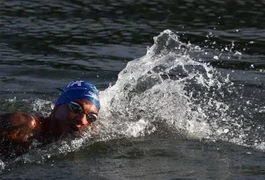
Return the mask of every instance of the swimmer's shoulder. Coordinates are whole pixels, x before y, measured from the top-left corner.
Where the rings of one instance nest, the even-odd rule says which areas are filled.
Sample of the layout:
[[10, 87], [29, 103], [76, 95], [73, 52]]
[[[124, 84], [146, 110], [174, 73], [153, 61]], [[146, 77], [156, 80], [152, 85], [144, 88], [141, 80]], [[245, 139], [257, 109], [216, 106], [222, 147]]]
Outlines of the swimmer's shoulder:
[[11, 154], [19, 154], [25, 152], [31, 145], [34, 139], [38, 138], [38, 135], [40, 131], [39, 120], [32, 115], [28, 113], [20, 112], [15, 112], [13, 113], [8, 113], [0, 114], [0, 156]]
[[11, 144], [14, 146], [19, 146], [24, 148], [28, 148], [31, 144], [33, 140], [38, 138], [41, 130], [39, 120], [37, 119], [32, 115], [28, 113], [20, 112], [15, 112], [13, 113], [7, 113], [0, 115], [0, 141], [4, 144]]
[[18, 128], [23, 126], [27, 126], [29, 128], [33, 129], [37, 127], [39, 123], [39, 122], [38, 118], [28, 113], [22, 112], [15, 112], [13, 113], [6, 113], [0, 114], [0, 131], [7, 130], [13, 128]]

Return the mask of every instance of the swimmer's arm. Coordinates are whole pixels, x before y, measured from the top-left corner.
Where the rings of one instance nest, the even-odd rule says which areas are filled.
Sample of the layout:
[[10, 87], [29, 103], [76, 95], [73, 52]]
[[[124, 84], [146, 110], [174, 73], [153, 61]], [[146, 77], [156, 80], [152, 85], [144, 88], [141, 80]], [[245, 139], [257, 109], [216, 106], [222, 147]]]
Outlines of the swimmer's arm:
[[38, 121], [32, 116], [28, 114], [19, 112], [15, 112], [17, 113], [12, 113], [4, 114], [0, 115], [0, 142], [10, 143], [11, 144], [16, 146], [17, 145], [26, 148], [28, 148], [32, 142], [33, 139], [36, 131], [38, 128]]

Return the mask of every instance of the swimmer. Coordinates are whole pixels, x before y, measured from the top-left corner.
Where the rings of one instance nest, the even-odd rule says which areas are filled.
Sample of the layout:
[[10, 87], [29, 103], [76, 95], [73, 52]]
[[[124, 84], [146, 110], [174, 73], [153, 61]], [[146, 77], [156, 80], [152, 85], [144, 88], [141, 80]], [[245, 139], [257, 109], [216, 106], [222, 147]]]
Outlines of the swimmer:
[[22, 112], [0, 114], [0, 156], [10, 155], [10, 151], [16, 155], [26, 152], [31, 146], [34, 140], [36, 140], [44, 144], [51, 142], [51, 140], [56, 140], [65, 135], [72, 134], [75, 132], [80, 132], [91, 126], [93, 122], [97, 120], [98, 114], [100, 107], [99, 96], [98, 91], [94, 85], [88, 82], [82, 81], [75, 81], [68, 84], [64, 89], [59, 89], [62, 91], [57, 100], [54, 108], [48, 117], [44, 117], [40, 115], [34, 115]]

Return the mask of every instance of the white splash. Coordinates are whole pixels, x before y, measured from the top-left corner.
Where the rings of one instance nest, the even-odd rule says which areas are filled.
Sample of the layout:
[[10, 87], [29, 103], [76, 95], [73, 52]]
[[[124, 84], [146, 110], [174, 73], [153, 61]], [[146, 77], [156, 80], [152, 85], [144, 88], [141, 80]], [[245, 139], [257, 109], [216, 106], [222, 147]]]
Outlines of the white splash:
[[5, 168], [6, 164], [0, 159], [0, 174]]
[[[213, 88], [217, 91], [221, 88], [227, 79], [221, 79], [219, 74], [210, 66], [204, 63], [195, 60], [189, 55], [201, 52], [200, 48], [191, 46], [190, 44], [185, 44], [180, 42], [175, 34], [168, 30], [166, 30], [157, 37], [154, 38], [155, 44], [149, 49], [144, 57], [135, 60], [128, 63], [125, 69], [120, 72], [116, 84], [100, 93], [102, 108], [102, 119], [106, 120], [109, 124], [112, 124], [111, 128], [115, 130], [115, 125], [130, 122], [138, 122], [143, 119], [150, 123], [145, 123], [146, 128], [153, 126], [157, 122], [162, 122], [174, 127], [179, 131], [185, 132], [190, 137], [205, 138], [213, 134], [211, 126], [215, 125], [213, 121], [210, 125], [207, 121], [208, 115], [205, 111], [204, 104], [193, 103], [196, 100], [201, 100], [194, 97], [196, 85], [200, 91], [206, 91], [210, 96], [210, 92]], [[228, 109], [227, 105], [214, 99], [208, 98], [207, 105], [212, 106], [224, 112]], [[125, 126], [122, 132], [126, 132], [128, 137], [141, 134], [130, 130], [134, 128], [135, 124], [130, 127]], [[191, 85], [191, 91], [186, 89]]]

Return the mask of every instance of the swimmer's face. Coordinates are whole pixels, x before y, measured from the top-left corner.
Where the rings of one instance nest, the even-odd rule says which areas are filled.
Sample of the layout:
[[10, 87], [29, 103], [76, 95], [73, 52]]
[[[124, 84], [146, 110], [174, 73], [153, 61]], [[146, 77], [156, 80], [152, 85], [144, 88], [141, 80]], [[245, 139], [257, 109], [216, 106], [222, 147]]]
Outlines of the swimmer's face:
[[80, 131], [84, 129], [97, 119], [98, 111], [95, 105], [89, 101], [81, 99], [82, 100], [76, 100], [72, 101], [67, 104], [62, 105], [56, 108], [54, 112], [54, 116], [57, 122], [56, 123], [59, 129], [54, 129], [60, 131], [62, 132], [59, 134], [75, 132], [76, 131]]

